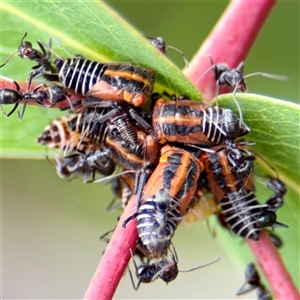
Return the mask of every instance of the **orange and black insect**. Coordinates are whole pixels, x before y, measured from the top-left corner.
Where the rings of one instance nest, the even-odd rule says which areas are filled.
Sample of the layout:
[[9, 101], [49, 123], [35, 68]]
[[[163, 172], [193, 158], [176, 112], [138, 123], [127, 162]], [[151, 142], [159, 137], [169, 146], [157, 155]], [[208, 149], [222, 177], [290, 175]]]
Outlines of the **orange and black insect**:
[[[97, 144], [93, 143], [88, 137], [83, 137], [80, 133], [72, 131], [69, 126], [73, 119], [78, 116], [74, 114], [71, 114], [55, 120], [49, 125], [47, 125], [43, 134], [38, 137], [37, 142], [41, 145], [51, 148], [62, 149], [64, 157], [56, 157], [56, 170], [58, 175], [63, 178], [71, 178], [71, 176], [84, 177], [84, 182], [94, 181], [96, 173], [103, 175], [111, 175], [115, 169], [115, 162], [110, 158], [110, 154], [109, 150], [100, 148]], [[87, 180], [91, 177], [90, 181]]]
[[137, 143], [133, 144], [129, 142], [120, 136], [119, 131], [116, 127], [116, 125], [108, 121], [103, 123], [98, 122], [99, 118], [107, 112], [102, 108], [98, 108], [90, 107], [78, 115], [69, 122], [68, 125], [71, 131], [79, 133], [84, 137], [87, 137], [92, 143], [104, 148], [110, 150], [112, 158], [126, 169], [134, 170], [136, 171], [141, 169], [146, 163], [150, 164], [153, 163], [155, 164], [158, 159], [158, 155], [160, 147], [159, 145], [155, 143], [151, 136], [139, 130], [135, 130], [134, 132], [137, 138]]
[[202, 155], [201, 160], [204, 163], [210, 189], [220, 206], [221, 210], [221, 216], [227, 226], [236, 234], [244, 238], [249, 238], [255, 240], [259, 240], [261, 230], [265, 227], [276, 224], [285, 226], [283, 224], [276, 222], [276, 215], [275, 211], [283, 204], [282, 197], [284, 193], [284, 186], [279, 179], [275, 180], [276, 184], [272, 183], [267, 185], [270, 189], [274, 191], [274, 194], [266, 204], [259, 204], [254, 193], [254, 187], [252, 181], [253, 157], [248, 151], [238, 148], [234, 142], [228, 145], [222, 146], [213, 153], [206, 153]]
[[[134, 106], [140, 106], [151, 96], [154, 82], [154, 72], [150, 69], [146, 69], [128, 64], [114, 63], [116, 64], [103, 64], [77, 57], [70, 59], [55, 59], [55, 63], [59, 72], [59, 77], [63, 85], [75, 92], [87, 96], [82, 101], [83, 106], [95, 106], [102, 109], [101, 117], [98, 113], [97, 122], [102, 123], [108, 120], [115, 124], [122, 138], [132, 144], [137, 144], [135, 131], [129, 124], [129, 117], [143, 130], [147, 132], [153, 136], [154, 140], [158, 141], [148, 120], [148, 115], [141, 109]], [[127, 103], [120, 105], [119, 101], [128, 102], [134, 105], [126, 105]]]
[[[97, 145], [100, 147], [104, 141], [113, 145], [112, 149], [113, 151], [118, 144], [122, 150], [121, 144], [125, 148], [129, 149], [129, 152], [135, 152], [139, 157], [143, 157], [143, 147], [140, 143], [139, 139], [144, 137], [143, 133], [139, 131], [139, 134], [125, 114], [121, 114], [104, 122], [99, 122], [107, 112], [107, 110], [103, 108], [97, 108], [91, 107], [82, 110], [82, 112], [76, 115], [75, 114], [71, 114], [57, 121], [53, 121], [53, 125], [48, 126], [44, 133], [38, 138], [38, 142], [47, 146], [46, 143], [60, 141], [66, 136], [69, 139], [74, 137], [75, 141], [75, 145], [80, 152], [81, 144], [82, 142], [84, 147], [89, 143]], [[61, 148], [59, 145], [48, 145], [48, 147]], [[147, 141], [143, 140], [143, 142], [151, 142], [151, 137], [147, 137]], [[53, 136], [58, 131], [60, 135]], [[63, 143], [63, 147], [66, 147], [65, 143]], [[74, 150], [72, 146], [69, 150]], [[115, 144], [111, 142], [115, 140]], [[80, 140], [83, 141], [79, 143]]]
[[186, 100], [168, 101], [161, 98], [156, 103], [153, 110], [152, 121], [154, 132], [158, 137], [161, 142], [177, 142], [189, 144], [206, 145], [216, 145], [221, 143], [228, 139], [233, 140], [250, 132], [250, 130], [245, 123], [241, 123], [234, 113], [228, 109], [213, 107], [194, 101]]
[[[59, 126], [51, 126], [38, 138], [38, 142], [52, 148], [57, 148], [75, 150], [73, 146], [77, 144], [77, 150], [81, 149], [83, 153], [88, 153], [84, 150], [90, 145], [94, 148], [104, 151], [108, 160], [112, 159], [126, 169], [136, 171], [136, 182], [134, 192], [140, 197], [144, 186], [152, 169], [158, 163], [159, 155], [160, 145], [154, 142], [153, 138], [142, 131], [136, 131], [138, 144], [132, 144], [122, 139], [115, 125], [108, 122], [100, 123], [97, 121], [106, 111], [102, 108], [96, 108], [90, 107], [79, 114], [67, 117], [68, 120], [62, 124], [59, 121]], [[68, 142], [73, 136], [76, 141]], [[65, 137], [66, 135], [68, 143], [65, 143]], [[105, 163], [102, 167], [105, 167]], [[91, 153], [92, 151], [87, 152]]]
[[56, 67], [52, 64], [51, 59], [51, 52], [50, 50], [52, 46], [52, 39], [50, 38], [48, 45], [39, 40], [37, 42], [39, 46], [41, 51], [34, 49], [31, 42], [24, 40], [28, 33], [25, 33], [21, 41], [17, 51], [10, 55], [6, 61], [0, 66], [0, 68], [6, 65], [6, 64], [14, 54], [18, 53], [18, 56], [24, 59], [28, 59], [38, 63], [36, 66], [32, 67], [32, 70], [29, 75], [32, 79], [41, 76], [50, 81], [58, 81], [58, 77]]
[[69, 114], [58, 119], [53, 120], [50, 124], [46, 126], [44, 131], [37, 139], [37, 143], [46, 147], [51, 148], [60, 149], [67, 152], [74, 152], [76, 151], [84, 154], [93, 152], [98, 149], [98, 145], [92, 143], [91, 139], [85, 136], [82, 136], [81, 132], [77, 132], [72, 130], [71, 125], [79, 116], [75, 114]]
[[120, 101], [125, 101], [134, 105], [135, 106], [141, 106], [152, 94], [154, 82], [154, 73], [152, 69], [147, 68], [143, 68], [129, 64], [123, 63], [109, 63], [105, 64], [77, 57], [70, 59], [56, 59], [54, 62], [59, 73], [60, 81], [67, 87], [75, 92], [86, 96], [85, 105], [97, 105], [101, 100]]
[[41, 106], [45, 106], [50, 107], [54, 105], [67, 99], [68, 101], [69, 90], [62, 85], [58, 83], [48, 86], [45, 84], [41, 84], [39, 85], [31, 91], [29, 90], [31, 83], [31, 76], [28, 83], [27, 92], [22, 92], [18, 83], [14, 81], [15, 87], [16, 85], [16, 90], [12, 89], [0, 89], [0, 105], [5, 104], [15, 104], [12, 110], [7, 114], [3, 110], [3, 112], [8, 118], [15, 111], [21, 102], [25, 103], [20, 114], [19, 112], [19, 119], [21, 120], [23, 117], [25, 112], [26, 106], [29, 101], [34, 101]]
[[155, 170], [150, 177], [143, 192], [143, 199], [138, 205], [138, 211], [124, 222], [123, 226], [126, 226], [127, 222], [137, 217], [138, 223], [137, 225], [139, 237], [144, 248], [151, 253], [151, 257], [160, 257], [166, 254], [177, 226], [182, 217], [186, 212], [196, 189], [198, 177], [203, 169], [202, 163], [192, 154], [182, 149], [169, 146], [162, 147], [159, 163]]
[[254, 264], [252, 263], [251, 263], [247, 265], [245, 272], [245, 281], [241, 287], [237, 292], [236, 295], [239, 296], [256, 289], [257, 300], [271, 300], [273, 299], [269, 291], [266, 290], [265, 286], [261, 283], [259, 274], [258, 273]]

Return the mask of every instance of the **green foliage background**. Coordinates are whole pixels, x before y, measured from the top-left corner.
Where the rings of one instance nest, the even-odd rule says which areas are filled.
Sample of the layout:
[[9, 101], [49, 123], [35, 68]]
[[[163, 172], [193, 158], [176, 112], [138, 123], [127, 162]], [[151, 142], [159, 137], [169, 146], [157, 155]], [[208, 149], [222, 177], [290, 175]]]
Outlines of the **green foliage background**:
[[[58, 178], [53, 167], [47, 161], [1, 160], [3, 236], [3, 298], [79, 298], [83, 295], [105, 246], [96, 238], [114, 226], [117, 213], [106, 213], [105, 209], [112, 197], [108, 185], [104, 188], [98, 184], [85, 185], [79, 180], [69, 183]], [[60, 2], [29, 2], [15, 5], [37, 17], [32, 21], [23, 14], [11, 19], [2, 11], [6, 21], [1, 24], [1, 63], [14, 50], [24, 32], [28, 30], [28, 39], [32, 41], [39, 39], [46, 41], [53, 35], [72, 53], [82, 53], [94, 59], [138, 62], [143, 65], [153, 67], [159, 75], [157, 89], [172, 87], [175, 92], [184, 90], [198, 98], [192, 87], [176, 79], [181, 73], [135, 34], [133, 41], [124, 26], [124, 31], [116, 30], [112, 24], [107, 30], [101, 30], [109, 16], [103, 11], [98, 16], [89, 2], [72, 3]], [[179, 269], [187, 269], [221, 256], [223, 260], [212, 266], [187, 274], [180, 274], [177, 280], [168, 286], [160, 282], [142, 286], [138, 292], [134, 292], [128, 277], [123, 280], [116, 294], [116, 298], [186, 298], [188, 290], [190, 297], [232, 298], [242, 279], [243, 266], [251, 259], [239, 239], [222, 234], [218, 227], [218, 243], [210, 236], [203, 224], [197, 224], [190, 228], [179, 228], [175, 241], [180, 260]], [[287, 83], [271, 81], [265, 78], [252, 78], [248, 80], [249, 91], [295, 102], [299, 100], [299, 3], [279, 3], [274, 9], [246, 63], [245, 74], [261, 71], [289, 76], [291, 80]], [[163, 36], [169, 44], [178, 47], [190, 59], [213, 26], [226, 6], [225, 2], [162, 3], [152, 2], [127, 2], [110, 3], [146, 36]], [[297, 190], [299, 183], [299, 156], [299, 142], [299, 112], [295, 111], [291, 119], [292, 126], [286, 125], [286, 148], [280, 145], [260, 144], [257, 150], [272, 157], [272, 162], [282, 171], [281, 175], [292, 185], [284, 208], [279, 213], [279, 220], [290, 225], [290, 230], [277, 231], [284, 238], [285, 246], [282, 252], [295, 280], [299, 281], [299, 268], [296, 264], [299, 250], [298, 195], [292, 190]], [[6, 157], [42, 158], [45, 154], [34, 144], [34, 138], [54, 116], [62, 115], [56, 111], [28, 106], [23, 122], [18, 122], [16, 114], [8, 119], [1, 117], [1, 148]], [[258, 113], [255, 119], [257, 105], [252, 110], [246, 101], [261, 101], [250, 95], [240, 100], [247, 105], [249, 117], [246, 121], [254, 131], [255, 142], [260, 133], [263, 140], [268, 133], [272, 137], [283, 123], [285, 104], [278, 112], [265, 105], [259, 109], [268, 113]], [[0, 71], [6, 76], [10, 76], [17, 80], [25, 80], [32, 64], [15, 57]], [[168, 56], [181, 68], [184, 64], [180, 56], [170, 49]], [[86, 23], [73, 20], [77, 13], [85, 17]], [[260, 200], [265, 201], [266, 197], [264, 189], [259, 187]], [[237, 257], [231, 263], [223, 251]], [[273, 147], [284, 149], [277, 157]], [[42, 26], [49, 21], [53, 19], [53, 26]], [[223, 103], [232, 104], [226, 96]], [[88, 27], [89, 35], [84, 34]], [[32, 29], [32, 22], [37, 26]]]

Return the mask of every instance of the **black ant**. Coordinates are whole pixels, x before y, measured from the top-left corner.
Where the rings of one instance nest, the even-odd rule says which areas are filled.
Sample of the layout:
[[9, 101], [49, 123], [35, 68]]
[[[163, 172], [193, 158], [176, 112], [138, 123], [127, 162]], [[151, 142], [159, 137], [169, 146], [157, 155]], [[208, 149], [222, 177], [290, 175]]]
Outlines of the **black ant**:
[[[142, 265], [138, 266], [137, 265], [133, 257], [132, 251], [130, 250], [138, 281], [137, 285], [135, 285], [132, 274], [130, 269], [128, 269], [132, 284], [134, 289], [137, 291], [141, 283], [149, 283], [154, 281], [159, 278], [168, 284], [170, 282], [176, 279], [178, 273], [190, 272], [210, 265], [220, 260], [220, 258], [218, 258], [213, 261], [203, 265], [186, 270], [182, 271], [178, 269], [178, 259], [175, 247], [173, 247], [174, 253], [170, 250], [171, 256], [164, 256], [158, 259], [154, 262], [150, 263], [151, 259], [147, 257], [147, 253], [144, 253], [143, 247], [138, 243], [134, 255], [139, 256], [142, 262], [143, 261]], [[144, 262], [146, 258], [146, 263]]]
[[269, 176], [269, 181], [262, 180], [258, 177], [255, 177], [263, 183], [266, 187], [275, 193], [267, 200], [265, 204], [266, 206], [261, 213], [257, 218], [258, 225], [262, 228], [271, 226], [273, 230], [275, 226], [276, 227], [287, 228], [289, 227], [287, 225], [276, 221], [277, 217], [276, 212], [284, 203], [283, 197], [287, 191], [285, 184], [279, 179], [271, 176]]
[[13, 55], [17, 53], [20, 57], [24, 59], [28, 59], [34, 61], [38, 63], [36, 66], [32, 67], [32, 70], [29, 75], [29, 78], [33, 79], [39, 76], [44, 76], [46, 80], [53, 81], [59, 81], [58, 75], [56, 69], [56, 67], [52, 64], [50, 60], [51, 56], [51, 51], [49, 50], [52, 46], [52, 38], [49, 39], [49, 44], [47, 45], [39, 40], [37, 42], [42, 52], [39, 51], [33, 48], [31, 42], [24, 40], [28, 33], [25, 33], [21, 40], [18, 50], [11, 54], [6, 60], [0, 67], [1, 68], [6, 65]]
[[239, 289], [236, 294], [238, 296], [246, 293], [251, 291], [257, 288], [256, 292], [257, 298], [259, 300], [272, 300], [271, 294], [266, 289], [264, 285], [260, 282], [260, 278], [255, 266], [253, 263], [251, 263], [247, 265], [245, 272], [245, 281], [241, 287]]
[[152, 45], [159, 50], [164, 54], [166, 54], [168, 48], [172, 49], [178, 52], [182, 57], [184, 61], [187, 69], [188, 67], [189, 69], [189, 64], [187, 59], [182, 51], [177, 48], [170, 45], [167, 45], [165, 41], [162, 37], [147, 37], [147, 39], [149, 39]]
[[277, 235], [274, 233], [270, 231], [267, 231], [268, 234], [273, 244], [276, 248], [279, 248], [283, 246], [283, 242], [281, 238]]
[[[45, 106], [48, 100], [51, 103], [50, 106], [51, 107], [57, 103], [62, 101], [66, 99], [68, 100], [71, 108], [74, 108], [68, 97], [69, 95], [68, 89], [67, 89], [62, 85], [58, 83], [49, 87], [43, 83], [43, 84], [38, 85], [32, 92], [28, 91], [30, 86], [32, 77], [28, 81], [28, 87], [26, 92], [22, 92], [19, 85], [16, 81], [13, 81], [16, 87], [16, 90], [10, 89], [0, 89], [0, 106], [5, 116], [8, 117], [16, 110], [20, 102], [24, 101], [24, 105], [20, 114], [18, 111], [19, 120], [23, 120], [22, 119], [24, 115], [27, 103], [31, 100], [35, 101], [39, 105]], [[1, 105], [3, 104], [15, 104], [14, 108], [7, 114], [4, 111]], [[44, 90], [40, 90], [41, 88], [45, 88]]]
[[243, 92], [247, 91], [247, 87], [245, 79], [250, 77], [257, 76], [262, 76], [268, 78], [285, 81], [289, 80], [287, 76], [271, 74], [263, 72], [257, 72], [245, 75], [241, 71], [244, 65], [244, 61], [241, 61], [237, 67], [237, 68], [230, 69], [229, 67], [223, 64], [214, 64], [211, 57], [209, 57], [212, 65], [208, 70], [203, 73], [201, 77], [205, 76], [210, 70], [213, 70], [216, 82], [216, 100], [218, 95], [220, 86], [225, 86], [233, 89], [233, 99], [238, 109], [240, 117], [240, 122], [242, 122], [242, 112], [240, 106], [239, 106], [235, 96], [238, 91]]

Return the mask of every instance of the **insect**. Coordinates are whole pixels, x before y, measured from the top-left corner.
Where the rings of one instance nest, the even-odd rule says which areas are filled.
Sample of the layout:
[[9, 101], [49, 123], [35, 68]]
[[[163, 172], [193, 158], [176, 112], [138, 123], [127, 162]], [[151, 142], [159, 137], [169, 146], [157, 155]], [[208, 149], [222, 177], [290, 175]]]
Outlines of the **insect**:
[[[159, 258], [154, 261], [148, 257], [149, 253], [145, 252], [142, 245], [140, 239], [137, 244], [137, 247], [135, 251], [133, 256], [132, 251], [131, 253], [136, 275], [138, 281], [136, 285], [135, 285], [133, 277], [130, 268], [128, 268], [130, 277], [134, 290], [138, 290], [141, 283], [149, 283], [159, 278], [163, 280], [164, 282], [168, 283], [176, 279], [179, 271], [177, 261], [172, 253], [171, 256], [166, 255]], [[134, 258], [135, 255], [140, 259], [142, 263], [138, 266]]]
[[[71, 114], [64, 122], [58, 126], [50, 126], [46, 130], [38, 139], [39, 143], [48, 147], [66, 149], [67, 146], [71, 151], [77, 144], [77, 149], [85, 148], [90, 144], [97, 147], [97, 149], [105, 149], [105, 157], [109, 160], [113, 160], [128, 170], [133, 170], [136, 174], [136, 180], [134, 193], [141, 197], [141, 193], [146, 182], [153, 168], [158, 163], [159, 155], [160, 145], [154, 142], [151, 136], [139, 130], [136, 131], [138, 143], [137, 145], [132, 145], [120, 137], [119, 132], [114, 124], [112, 124], [108, 121], [104, 123], [97, 122], [98, 118], [107, 111], [102, 108], [98, 108], [88, 107], [80, 113], [76, 115]], [[65, 136], [69, 136], [67, 137], [68, 144], [63, 141]], [[70, 142], [70, 137], [74, 137], [74, 141]], [[56, 127], [58, 127], [59, 134], [56, 134]]]
[[8, 117], [15, 111], [20, 103], [24, 101], [24, 105], [21, 112], [19, 115], [20, 121], [24, 115], [27, 103], [31, 100], [42, 106], [52, 106], [67, 99], [68, 101], [69, 90], [62, 85], [57, 83], [49, 86], [43, 83], [34, 88], [32, 92], [29, 90], [32, 78], [30, 78], [26, 92], [22, 92], [18, 83], [14, 81], [15, 87], [16, 85], [16, 90], [10, 89], [0, 89], [0, 104], [15, 104], [14, 108], [7, 114], [3, 110], [1, 105], [2, 112]]
[[186, 100], [168, 101], [162, 98], [156, 102], [153, 110], [152, 121], [154, 132], [162, 143], [167, 142], [177, 142], [189, 144], [208, 145], [216, 145], [221, 143], [228, 139], [234, 140], [238, 137], [248, 134], [250, 130], [244, 122], [240, 124], [239, 120], [231, 110], [211, 106], [194, 101]]
[[168, 48], [171, 49], [172, 49], [179, 53], [182, 57], [185, 63], [187, 69], [188, 67], [189, 69], [189, 64], [187, 59], [182, 51], [175, 47], [170, 45], [167, 45], [165, 41], [162, 37], [147, 37], [147, 39], [149, 39], [152, 45], [159, 50], [164, 54], [166, 54]]
[[73, 121], [79, 117], [75, 114], [69, 114], [58, 119], [53, 120], [50, 124], [45, 127], [44, 131], [37, 139], [37, 143], [44, 146], [48, 148], [54, 148], [63, 150], [67, 152], [72, 152], [76, 151], [83, 154], [90, 153], [98, 149], [98, 145], [94, 144], [87, 136], [82, 137], [81, 132], [72, 131], [70, 127]]
[[166, 254], [178, 223], [186, 212], [196, 189], [198, 177], [203, 169], [202, 163], [192, 154], [185, 150], [167, 145], [162, 148], [159, 163], [149, 179], [144, 189], [142, 202], [138, 204], [138, 211], [123, 223], [123, 228], [131, 220], [137, 217], [137, 224], [138, 234], [142, 244], [145, 249], [150, 252], [152, 257], [160, 257]]
[[37, 62], [38, 64], [32, 68], [32, 70], [28, 77], [32, 79], [42, 75], [46, 79], [50, 81], [58, 81], [58, 77], [57, 73], [56, 68], [52, 63], [50, 59], [51, 57], [52, 39], [50, 38], [48, 46], [39, 40], [37, 42], [41, 50], [41, 52], [37, 50], [32, 47], [32, 43], [28, 41], [23, 41], [27, 35], [26, 32], [21, 40], [21, 41], [17, 51], [11, 54], [8, 58], [0, 67], [0, 68], [6, 65], [6, 63], [10, 60], [13, 55], [17, 53], [19, 57]]
[[242, 112], [237, 100], [236, 99], [236, 94], [238, 91], [242, 92], [246, 92], [247, 87], [245, 79], [254, 76], [261, 76], [269, 78], [278, 80], [287, 81], [288, 77], [280, 75], [276, 75], [263, 72], [257, 72], [245, 75], [241, 71], [244, 65], [244, 61], [240, 62], [237, 68], [230, 69], [229, 67], [223, 64], [213, 64], [212, 58], [210, 57], [211, 62], [212, 66], [202, 75], [202, 77], [206, 75], [210, 70], [213, 70], [216, 82], [216, 99], [219, 93], [219, 86], [225, 86], [233, 89], [233, 99], [239, 111], [240, 120], [242, 121]]
[[[74, 114], [70, 114], [59, 119], [55, 119], [51, 124], [47, 125], [43, 133], [37, 138], [37, 142], [41, 145], [45, 146], [48, 148], [55, 148], [63, 150], [63, 157], [55, 157], [56, 163], [56, 170], [58, 175], [63, 178], [68, 178], [74, 175], [78, 177], [84, 177], [84, 182], [94, 182], [96, 173], [100, 173], [102, 175], [111, 175], [115, 169], [115, 162], [110, 158], [110, 154], [109, 150], [101, 149], [98, 145], [94, 143], [87, 137], [82, 137], [80, 133], [72, 131], [69, 126], [73, 119], [78, 117]], [[87, 181], [90, 176], [92, 177], [91, 181]]]
[[254, 264], [252, 263], [251, 263], [247, 265], [245, 272], [245, 281], [241, 287], [237, 292], [236, 295], [242, 295], [255, 289], [256, 289], [256, 293], [257, 297], [258, 300], [271, 300], [273, 299], [269, 291], [267, 291], [265, 287], [260, 281], [260, 277], [258, 273]]
[[97, 105], [101, 100], [120, 101], [125, 101], [134, 105], [135, 106], [141, 106], [152, 94], [154, 82], [154, 73], [152, 69], [147, 69], [129, 64], [121, 63], [112, 63], [104, 64], [94, 61], [75, 57], [71, 59], [62, 59], [58, 58], [54, 62], [59, 73], [60, 82], [67, 87], [75, 92], [86, 96], [86, 100], [85, 105]]
[[287, 81], [288, 77], [280, 75], [276, 75], [263, 72], [257, 72], [245, 75], [241, 71], [244, 65], [244, 63], [242, 60], [236, 68], [231, 69], [226, 66], [222, 64], [214, 65], [205, 72], [205, 74], [212, 69], [214, 73], [217, 84], [217, 93], [220, 86], [225, 86], [234, 88], [233, 92], [235, 96], [236, 91], [245, 92], [247, 87], [245, 79], [254, 76], [261, 76], [269, 78], [278, 80]]
[[[98, 115], [98, 122], [102, 123], [109, 119], [115, 122], [116, 128], [120, 131], [121, 137], [132, 144], [136, 144], [136, 136], [132, 128], [129, 124], [128, 117], [136, 121], [141, 129], [151, 134], [157, 142], [157, 138], [150, 124], [147, 122], [148, 116], [144, 111], [135, 107], [141, 105], [151, 96], [154, 82], [154, 72], [150, 69], [146, 69], [128, 64], [117, 63], [103, 64], [77, 57], [70, 59], [55, 59], [55, 63], [59, 72], [59, 76], [61, 83], [73, 91], [87, 97], [81, 102], [85, 106], [95, 106], [99, 108], [107, 109], [105, 114]], [[120, 101], [124, 101], [134, 105], [127, 106], [123, 103], [119, 105]], [[116, 122], [122, 122], [121, 127]]]
[[269, 231], [267, 231], [268, 234], [273, 244], [276, 248], [281, 248], [283, 244], [283, 242], [281, 238], [273, 232]]
[[155, 143], [151, 136], [139, 130], [135, 131], [138, 143], [136, 144], [132, 144], [120, 136], [119, 131], [114, 123], [109, 122], [102, 123], [98, 122], [98, 119], [107, 112], [101, 108], [95, 108], [91, 107], [76, 116], [72, 121], [68, 123], [70, 130], [79, 133], [89, 138], [92, 143], [105, 147], [111, 151], [113, 159], [118, 162], [127, 169], [139, 170], [146, 162], [153, 163], [157, 160], [158, 153], [160, 146]]
[[170, 255], [163, 256], [157, 259], [149, 259], [146, 254], [142, 251], [139, 250], [142, 248], [138, 241], [136, 250], [134, 255], [139, 257], [142, 262], [140, 266], [138, 266], [132, 254], [132, 258], [136, 272], [136, 275], [138, 279], [138, 283], [135, 285], [132, 274], [129, 267], [129, 272], [132, 284], [134, 289], [137, 291], [141, 283], [149, 283], [154, 281], [159, 278], [168, 284], [170, 282], [176, 279], [179, 272], [182, 273], [190, 272], [207, 266], [217, 262], [220, 258], [213, 261], [200, 266], [195, 267], [188, 270], [178, 270], [178, 257], [174, 246], [174, 254], [169, 248]]
[[[98, 149], [93, 152], [88, 154], [81, 154], [77, 152], [68, 154], [64, 157], [56, 157], [56, 170], [58, 175], [62, 178], [68, 178], [74, 175], [78, 177], [84, 177], [84, 183], [95, 182], [96, 172], [106, 176], [113, 174], [115, 168], [115, 164], [113, 160], [107, 158], [107, 153], [103, 150]], [[87, 179], [91, 176], [91, 180]]]
[[270, 202], [278, 204], [276, 199], [282, 199], [282, 190], [278, 190], [278, 185], [272, 184], [266, 185], [276, 193], [263, 205], [259, 204], [254, 193], [254, 188], [251, 177], [253, 168], [252, 164], [253, 156], [243, 149], [239, 149], [235, 143], [231, 143], [230, 145], [222, 146], [213, 153], [207, 153], [203, 154], [201, 159], [205, 166], [210, 190], [220, 205], [221, 211], [221, 216], [226, 224], [236, 234], [244, 238], [249, 238], [255, 240], [259, 240], [261, 230], [265, 227], [277, 224], [275, 211], [279, 206], [273, 207]]
[[264, 209], [263, 213], [259, 216], [258, 221], [259, 226], [264, 227], [270, 226], [274, 227], [276, 227], [274, 226], [287, 228], [287, 225], [280, 223], [276, 221], [277, 217], [275, 211], [283, 205], [284, 201], [283, 196], [286, 194], [287, 190], [285, 185], [282, 181], [277, 178], [270, 177], [270, 180], [265, 183], [265, 184], [270, 190], [274, 191], [274, 194], [270, 197], [266, 203], [268, 205], [266, 209]]

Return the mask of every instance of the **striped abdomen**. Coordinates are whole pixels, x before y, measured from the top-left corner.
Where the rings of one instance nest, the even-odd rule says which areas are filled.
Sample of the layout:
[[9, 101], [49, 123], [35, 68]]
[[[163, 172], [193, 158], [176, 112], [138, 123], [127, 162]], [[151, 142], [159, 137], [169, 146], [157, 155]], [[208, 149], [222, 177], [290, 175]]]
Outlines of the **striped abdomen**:
[[58, 59], [54, 62], [59, 72], [59, 77], [61, 82], [70, 89], [87, 97], [86, 106], [90, 100], [92, 106], [93, 105], [100, 100], [121, 101], [125, 101], [131, 103], [136, 106], [141, 106], [152, 94], [154, 82], [154, 74], [153, 70], [143, 68], [126, 63], [113, 63], [101, 64], [101, 63], [76, 57], [71, 59]]
[[212, 107], [196, 101], [183, 100], [171, 101], [161, 99], [157, 101], [153, 111], [153, 127], [156, 134], [162, 142], [168, 141], [171, 142], [177, 142], [190, 144], [209, 145], [216, 145], [225, 141], [225, 139], [234, 139], [245, 134], [249, 133], [249, 129], [243, 122], [240, 126], [237, 116], [230, 110], [216, 107]]
[[71, 129], [69, 124], [78, 118], [78, 115], [70, 114], [59, 119], [55, 119], [53, 122], [46, 126], [44, 132], [37, 138], [37, 142], [41, 145], [45, 146], [49, 148], [55, 148], [68, 151], [78, 151], [82, 153], [88, 153], [92, 152], [99, 147], [94, 143], [87, 137], [82, 137], [81, 132], [76, 132]]
[[204, 164], [210, 190], [216, 199], [220, 203], [221, 213], [221, 217], [223, 217], [226, 224], [236, 234], [242, 237], [257, 240], [259, 239], [261, 229], [258, 223], [258, 217], [262, 212], [262, 208], [266, 206], [258, 203], [253, 191], [254, 189], [252, 181], [252, 158], [250, 154], [242, 149], [240, 149], [233, 142], [230, 146], [226, 145], [218, 149], [217, 147], [213, 148], [214, 153], [207, 153], [200, 158]]
[[91, 87], [101, 80], [106, 69], [106, 65], [98, 62], [80, 58], [76, 58], [69, 59], [56, 59], [54, 62], [59, 73], [59, 78], [61, 83], [70, 89], [77, 93], [84, 95], [91, 89]]
[[258, 218], [261, 214], [266, 206], [259, 204], [253, 192], [244, 190], [237, 191], [227, 194], [225, 198], [220, 202], [221, 213], [226, 223], [236, 235], [240, 236], [244, 238], [249, 238], [257, 241], [259, 239], [262, 228], [258, 224]]
[[[168, 249], [178, 223], [178, 219], [180, 216], [180, 211], [178, 203], [172, 199], [168, 191], [162, 189], [157, 192], [157, 195], [156, 195], [146, 199], [140, 207], [139, 210], [137, 220], [138, 220], [137, 227], [140, 239], [144, 247], [150, 252], [153, 257], [159, 257], [165, 254]], [[169, 209], [173, 207], [172, 211]]]
[[138, 212], [138, 232], [142, 243], [147, 250], [151, 253], [153, 257], [159, 257], [166, 254], [176, 229], [178, 223], [187, 210], [195, 191], [197, 185], [197, 181], [203, 168], [202, 164], [193, 155], [186, 151], [175, 147], [166, 146], [162, 149], [160, 160], [158, 165], [148, 181], [144, 191], [143, 199]]

